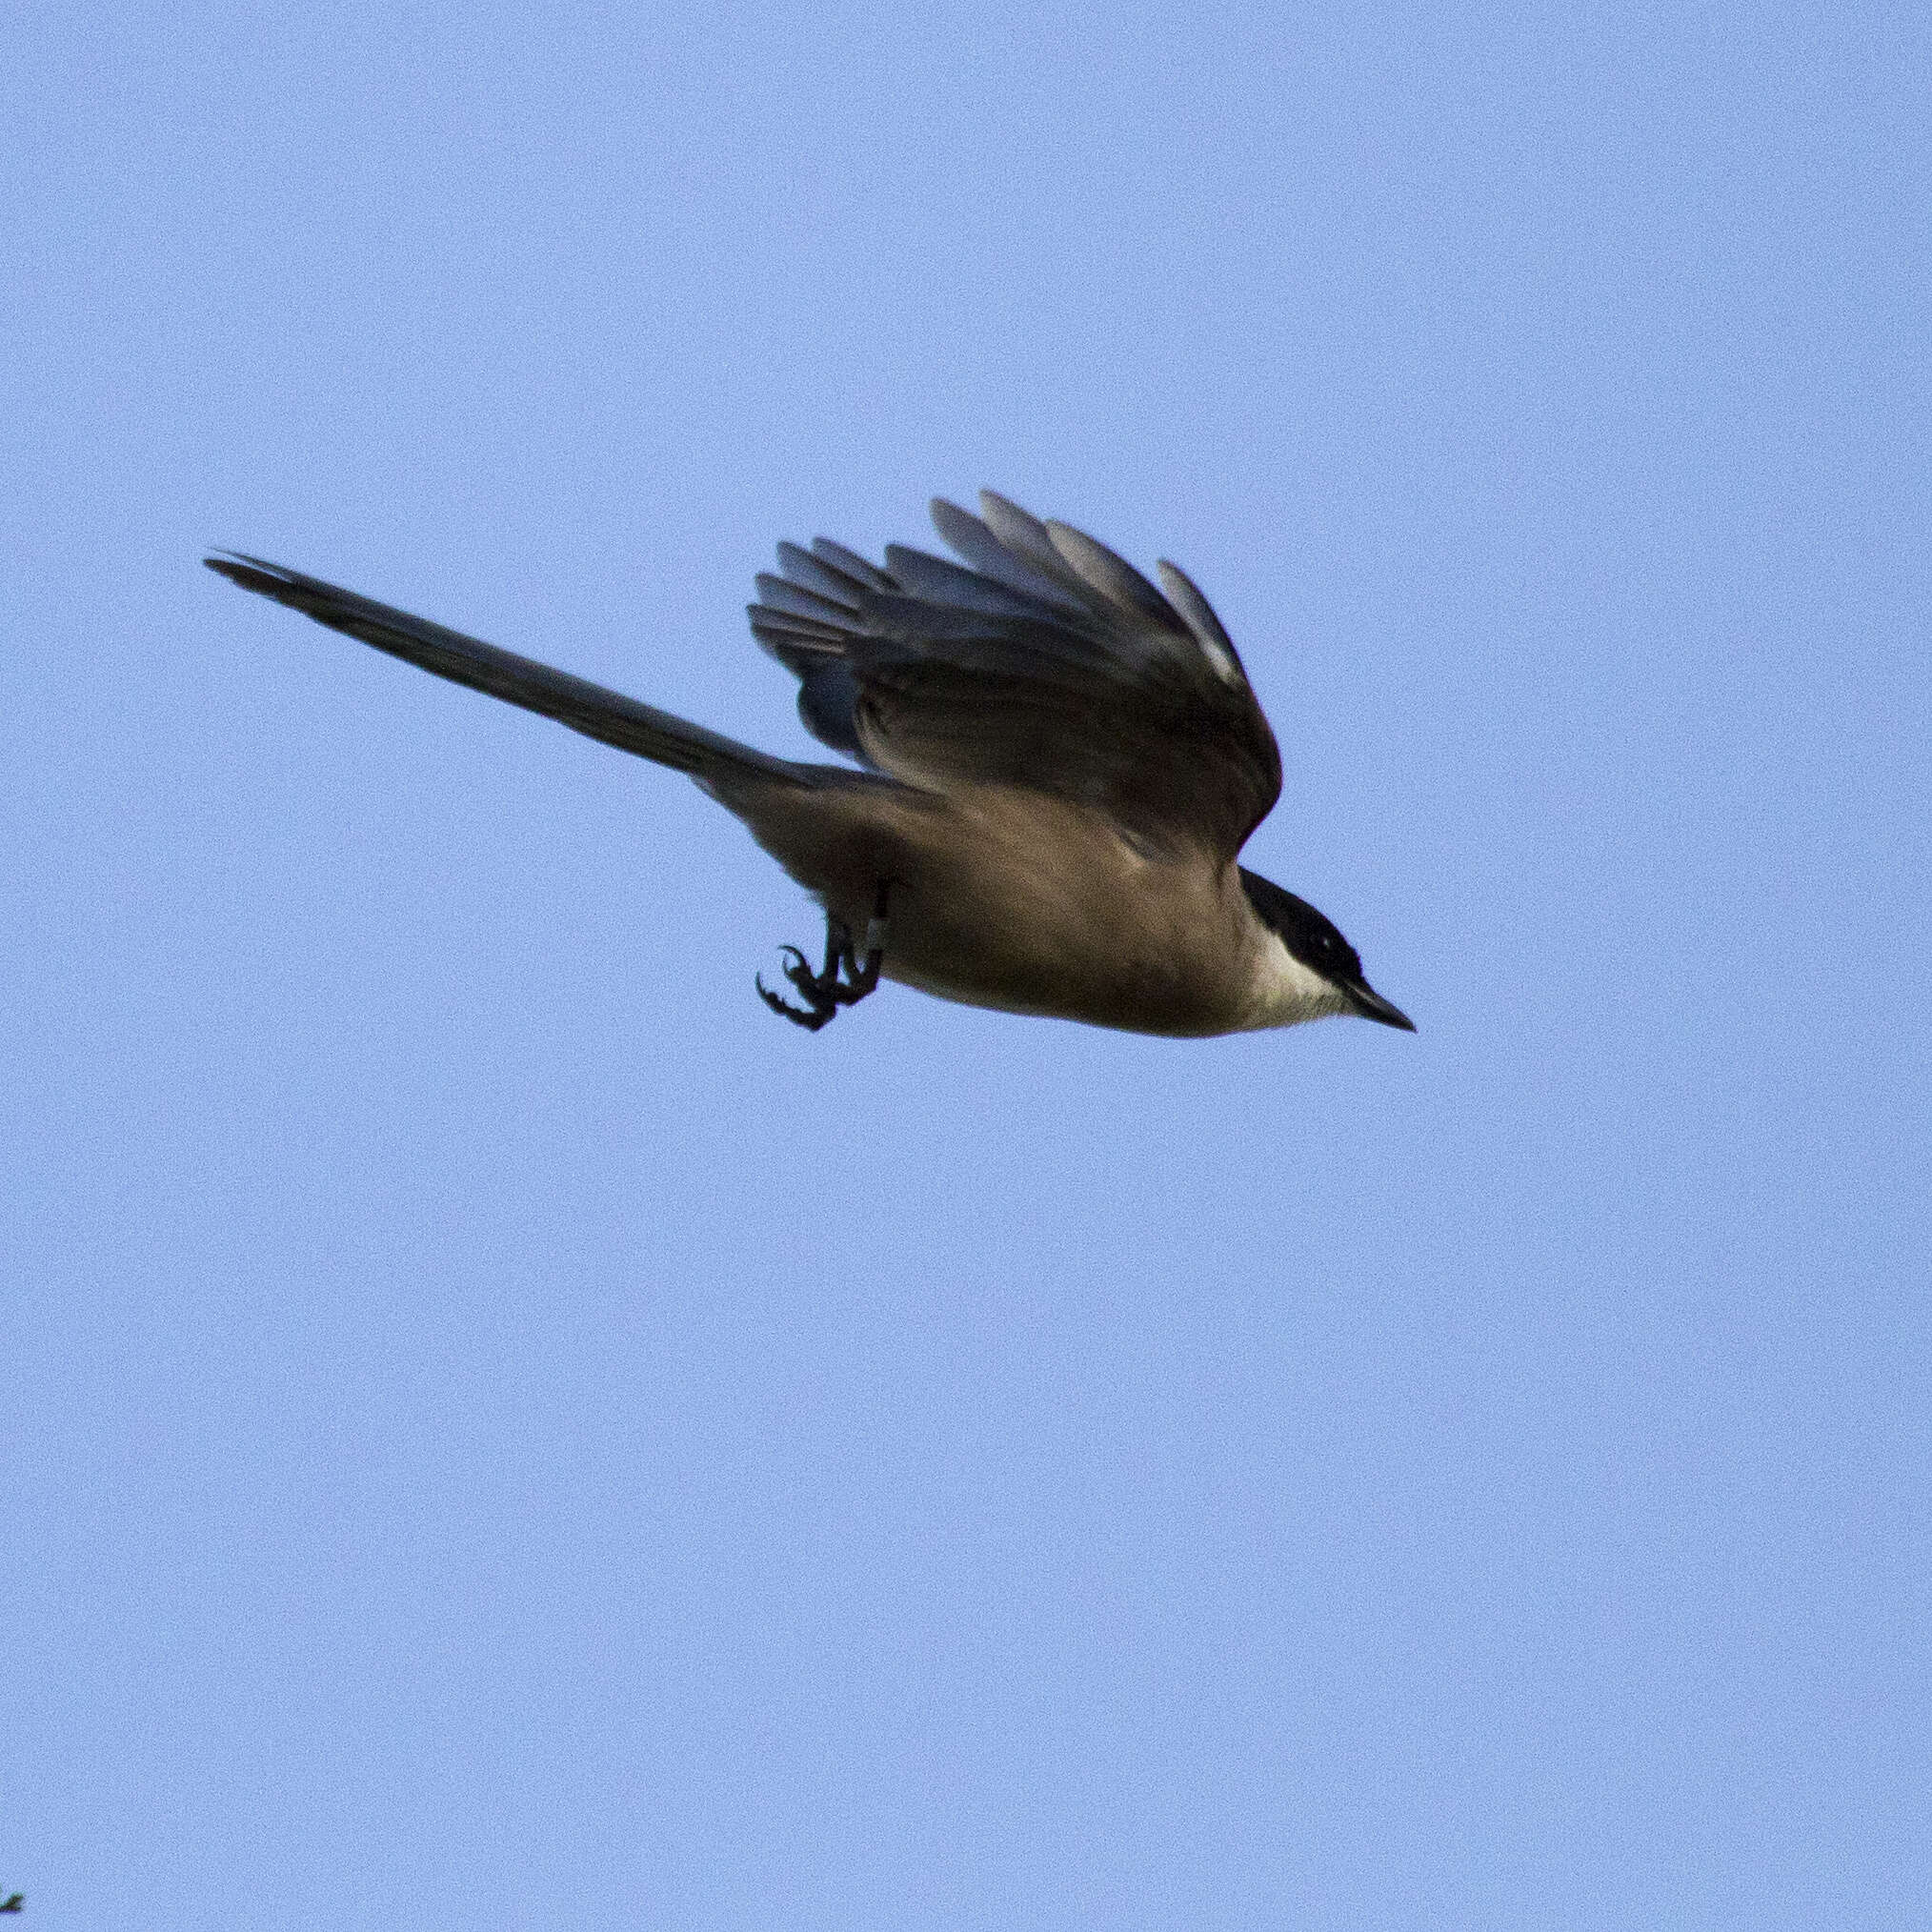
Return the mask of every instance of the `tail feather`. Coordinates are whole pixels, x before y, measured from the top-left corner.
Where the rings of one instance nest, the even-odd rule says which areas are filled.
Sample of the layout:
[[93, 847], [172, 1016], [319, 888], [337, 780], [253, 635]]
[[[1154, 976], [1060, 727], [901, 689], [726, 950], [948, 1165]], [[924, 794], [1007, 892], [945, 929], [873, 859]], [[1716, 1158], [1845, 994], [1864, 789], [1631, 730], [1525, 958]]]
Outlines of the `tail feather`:
[[642, 702], [321, 580], [251, 556], [224, 553], [206, 557], [207, 566], [240, 587], [273, 599], [323, 624], [432, 673], [555, 720], [587, 736], [683, 773], [704, 782], [748, 777], [808, 785], [847, 775], [777, 758]]

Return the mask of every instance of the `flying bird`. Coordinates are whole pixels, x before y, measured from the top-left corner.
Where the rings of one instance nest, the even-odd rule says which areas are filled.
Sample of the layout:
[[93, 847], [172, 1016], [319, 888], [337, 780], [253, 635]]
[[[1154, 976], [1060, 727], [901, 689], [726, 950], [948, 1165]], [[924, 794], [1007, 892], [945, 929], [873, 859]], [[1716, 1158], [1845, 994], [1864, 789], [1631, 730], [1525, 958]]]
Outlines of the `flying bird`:
[[1157, 565], [1161, 589], [1095, 539], [986, 492], [979, 515], [936, 500], [935, 527], [962, 562], [891, 545], [881, 569], [830, 539], [778, 546], [779, 574], [759, 574], [749, 614], [755, 637], [799, 679], [798, 711], [813, 735], [854, 764], [793, 763], [638, 701], [294, 571], [235, 553], [204, 559], [223, 576], [384, 652], [686, 775], [727, 809], [824, 909], [827, 936], [819, 967], [790, 945], [781, 954], [791, 996], [755, 982], [772, 1010], [814, 1032], [889, 978], [957, 1002], [1156, 1035], [1196, 1037], [1351, 1014], [1413, 1032], [1409, 1018], [1367, 983], [1357, 951], [1314, 906], [1236, 862], [1281, 790], [1278, 748], [1228, 634], [1196, 585], [1170, 562]]

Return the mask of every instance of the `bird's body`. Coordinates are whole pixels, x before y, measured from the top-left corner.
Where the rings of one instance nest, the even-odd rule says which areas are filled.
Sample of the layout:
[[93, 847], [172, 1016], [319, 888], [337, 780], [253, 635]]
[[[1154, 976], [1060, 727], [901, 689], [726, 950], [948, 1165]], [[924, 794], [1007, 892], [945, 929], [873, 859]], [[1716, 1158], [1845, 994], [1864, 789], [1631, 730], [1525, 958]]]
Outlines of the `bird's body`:
[[[1151, 1034], [1202, 1036], [1278, 1023], [1280, 1003], [1313, 996], [1296, 980], [1293, 959], [1255, 916], [1238, 883], [1238, 868], [1197, 851], [1171, 855], [1137, 850], [1103, 813], [1067, 801], [1036, 798], [1001, 786], [967, 786], [908, 799], [895, 792], [822, 791], [787, 798], [760, 780], [714, 789], [770, 854], [852, 934], [864, 933], [881, 868], [893, 883], [883, 976], [956, 1001], [1019, 1014], [1065, 1017]], [[1271, 949], [1282, 956], [1278, 973], [1266, 971]]]
[[1081, 533], [1038, 522], [989, 493], [984, 521], [939, 503], [935, 521], [974, 569], [895, 546], [883, 571], [823, 538], [809, 551], [781, 545], [782, 577], [760, 576], [753, 631], [801, 679], [800, 711], [814, 734], [867, 769], [783, 761], [634, 700], [304, 575], [250, 558], [210, 558], [211, 569], [370, 644], [693, 776], [822, 905], [829, 922], [826, 966], [815, 974], [794, 949], [786, 972], [804, 1007], [764, 995], [775, 1008], [815, 1029], [884, 976], [960, 1003], [1160, 1035], [1208, 1036], [1353, 1012], [1407, 1029], [1409, 1021], [1368, 987], [1352, 948], [1318, 912], [1237, 864], [1238, 850], [1279, 792], [1278, 753], [1230, 642], [1198, 591], [1169, 564], [1160, 566], [1166, 595]]

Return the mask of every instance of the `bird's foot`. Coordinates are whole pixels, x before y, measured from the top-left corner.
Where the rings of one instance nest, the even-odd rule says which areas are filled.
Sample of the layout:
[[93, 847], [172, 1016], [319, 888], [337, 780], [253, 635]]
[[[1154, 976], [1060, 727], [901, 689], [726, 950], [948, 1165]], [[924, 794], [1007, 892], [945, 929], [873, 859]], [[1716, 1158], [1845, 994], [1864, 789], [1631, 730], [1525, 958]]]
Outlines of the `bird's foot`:
[[834, 916], [828, 915], [825, 957], [822, 969], [814, 974], [801, 951], [791, 944], [780, 949], [786, 956], [783, 974], [805, 1004], [799, 1006], [765, 986], [759, 975], [755, 982], [761, 997], [774, 1012], [814, 1033], [833, 1020], [840, 1007], [855, 1003], [876, 990], [883, 963], [887, 925], [888, 883], [878, 887], [875, 910], [867, 924], [862, 957], [855, 948], [850, 929]]
[[[783, 972], [807, 1003], [800, 1008], [765, 985], [760, 975], [754, 976], [758, 994], [772, 1011], [815, 1033], [836, 1016], [842, 990], [835, 975], [836, 956], [825, 974], [813, 975], [798, 948], [788, 945], [780, 949], [788, 957]], [[828, 934], [828, 951], [832, 947]]]

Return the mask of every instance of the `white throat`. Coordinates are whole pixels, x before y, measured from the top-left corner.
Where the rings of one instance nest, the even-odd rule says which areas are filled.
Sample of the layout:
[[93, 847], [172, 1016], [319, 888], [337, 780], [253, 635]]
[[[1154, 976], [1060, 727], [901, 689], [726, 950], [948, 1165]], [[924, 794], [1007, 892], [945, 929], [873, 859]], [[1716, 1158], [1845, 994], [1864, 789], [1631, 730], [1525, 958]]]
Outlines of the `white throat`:
[[1277, 933], [1264, 928], [1264, 938], [1255, 976], [1250, 1017], [1244, 1022], [1249, 1030], [1287, 1026], [1321, 1017], [1345, 1014], [1352, 1010], [1347, 997], [1330, 981], [1294, 956]]

